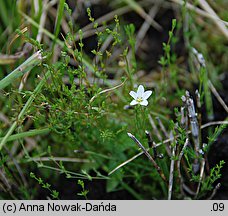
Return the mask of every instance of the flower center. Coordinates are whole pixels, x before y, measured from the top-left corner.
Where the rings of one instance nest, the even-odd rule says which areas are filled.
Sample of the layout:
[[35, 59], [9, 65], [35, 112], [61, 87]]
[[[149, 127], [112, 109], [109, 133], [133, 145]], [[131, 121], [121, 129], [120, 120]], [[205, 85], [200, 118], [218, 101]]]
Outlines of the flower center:
[[139, 103], [143, 101], [142, 97], [139, 97], [135, 100]]

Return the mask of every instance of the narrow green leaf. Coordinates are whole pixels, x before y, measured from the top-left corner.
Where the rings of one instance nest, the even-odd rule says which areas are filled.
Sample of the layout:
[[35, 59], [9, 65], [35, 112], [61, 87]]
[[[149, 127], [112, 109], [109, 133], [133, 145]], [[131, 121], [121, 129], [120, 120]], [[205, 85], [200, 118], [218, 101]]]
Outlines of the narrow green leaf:
[[12, 124], [7, 133], [2, 139], [0, 145], [0, 151], [1, 151], [3, 146], [5, 145], [8, 140], [8, 139], [12, 134], [16, 128], [18, 123], [24, 116], [26, 112], [31, 105], [33, 101], [36, 97], [37, 95], [41, 90], [43, 86], [46, 82], [47, 78], [49, 77], [51, 72], [49, 71], [48, 71], [40, 82], [37, 86], [33, 92], [33, 93], [28, 100], [22, 109], [18, 116], [16, 121]]
[[[46, 128], [42, 129], [36, 129], [20, 133], [9, 136], [8, 140], [6, 141], [12, 141], [23, 138], [32, 136], [36, 136], [42, 134], [48, 133], [50, 130], [49, 128]], [[4, 140], [2, 139], [4, 138], [0, 138], [0, 141]]]
[[56, 40], [58, 36], [60, 31], [61, 23], [63, 16], [64, 8], [65, 0], [60, 0], [57, 13], [56, 18], [55, 24], [55, 28], [54, 32], [55, 40], [53, 41], [52, 50], [54, 49], [54, 46], [56, 42]]
[[0, 90], [4, 88], [14, 81], [19, 77], [20, 77], [24, 74], [29, 71], [41, 62], [42, 58], [40, 51], [38, 51], [35, 53], [13, 71], [8, 75], [0, 81]]

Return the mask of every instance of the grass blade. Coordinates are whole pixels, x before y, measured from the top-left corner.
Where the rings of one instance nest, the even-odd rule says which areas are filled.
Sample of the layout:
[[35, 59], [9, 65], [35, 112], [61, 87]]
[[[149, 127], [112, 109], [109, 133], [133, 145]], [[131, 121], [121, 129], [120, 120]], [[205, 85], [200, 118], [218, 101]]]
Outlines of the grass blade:
[[24, 116], [26, 112], [31, 105], [33, 101], [37, 95], [41, 90], [43, 86], [46, 82], [47, 78], [49, 77], [51, 72], [49, 71], [48, 71], [40, 82], [35, 89], [33, 93], [28, 100], [22, 109], [18, 116], [16, 121], [12, 124], [7, 133], [2, 139], [0, 145], [0, 151], [1, 151], [3, 147], [6, 143], [8, 140], [8, 139], [12, 134], [16, 128], [18, 123]]
[[[7, 140], [8, 141], [12, 141], [23, 138], [27, 137], [34, 136], [47, 133], [51, 130], [49, 128], [45, 128], [43, 129], [36, 129], [24, 132], [9, 136]], [[0, 141], [4, 140], [2, 139], [4, 138], [0, 138]]]
[[38, 51], [35, 53], [23, 63], [8, 75], [0, 81], [0, 90], [4, 88], [14, 81], [17, 78], [21, 76], [32, 69], [33, 68], [40, 63], [42, 59], [41, 53], [42, 52]]
[[64, 9], [65, 0], [60, 0], [57, 13], [56, 18], [55, 24], [55, 28], [54, 32], [55, 40], [53, 41], [52, 48], [52, 52], [54, 49], [54, 45], [55, 47], [56, 40], [59, 34], [60, 30], [61, 23], [63, 15]]

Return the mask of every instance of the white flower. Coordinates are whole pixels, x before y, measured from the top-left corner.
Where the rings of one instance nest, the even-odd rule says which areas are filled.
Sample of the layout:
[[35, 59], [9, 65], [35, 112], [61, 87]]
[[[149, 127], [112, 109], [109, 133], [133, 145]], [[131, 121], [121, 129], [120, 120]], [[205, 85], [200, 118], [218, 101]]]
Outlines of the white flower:
[[200, 148], [198, 152], [200, 153], [198, 154], [204, 155], [204, 151], [201, 149]]
[[152, 91], [144, 91], [144, 87], [141, 85], [140, 85], [137, 90], [137, 92], [132, 91], [131, 90], [129, 94], [135, 99], [129, 104], [133, 106], [134, 105], [139, 104], [145, 106], [149, 105], [148, 104], [148, 101], [147, 100], [150, 96], [152, 93]]

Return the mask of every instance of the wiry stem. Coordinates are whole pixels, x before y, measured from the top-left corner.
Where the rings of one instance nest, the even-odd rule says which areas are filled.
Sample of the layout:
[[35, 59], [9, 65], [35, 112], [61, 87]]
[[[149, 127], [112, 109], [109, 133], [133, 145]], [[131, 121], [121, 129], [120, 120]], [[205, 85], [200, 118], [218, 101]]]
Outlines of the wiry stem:
[[156, 117], [156, 121], [157, 120], [160, 127], [166, 138], [169, 138], [168, 132], [166, 130], [162, 122], [159, 117]]
[[220, 187], [221, 187], [221, 183], [218, 183], [214, 189], [210, 197], [207, 198], [207, 200], [211, 200], [215, 195]]
[[203, 158], [201, 162], [201, 166], [200, 175], [199, 183], [198, 184], [196, 193], [195, 198], [196, 199], [199, 193], [200, 189], [200, 187], [202, 180], [204, 172], [205, 164], [205, 159]]
[[[166, 138], [169, 138], [169, 135], [166, 129], [165, 128], [165, 127], [159, 117], [156, 117], [156, 121], [157, 120], [160, 127], [162, 131]], [[171, 154], [170, 146], [169, 145], [165, 145], [166, 150], [168, 155], [171, 156], [172, 152]]]
[[[110, 175], [114, 173], [116, 171], [122, 167], [126, 165], [137, 158], [143, 154], [143, 152], [140, 152], [137, 154], [125, 161], [120, 164], [108, 173], [108, 175]], [[207, 123], [201, 126], [201, 130], [202, 129], [215, 125], [228, 124], [227, 118], [225, 121], [215, 121]], [[172, 141], [170, 138], [163, 141], [164, 142], [157, 143], [156, 147], [161, 146], [161, 145], [169, 143], [171, 141]], [[191, 131], [187, 131], [188, 134], [191, 134]], [[177, 138], [180, 136], [178, 135], [175, 137]], [[149, 149], [148, 147], [147, 152]]]
[[187, 138], [181, 151], [178, 158], [177, 164], [178, 174], [180, 182], [180, 187], [182, 194], [184, 194], [183, 189], [183, 183], [184, 185], [183, 177], [182, 177], [180, 168], [181, 160], [184, 154], [184, 152], [187, 147], [189, 143], [189, 139]]
[[130, 138], [141, 148], [143, 152], [147, 157], [153, 165], [162, 179], [164, 180], [164, 182], [168, 184], [167, 180], [163, 172], [156, 162], [148, 152], [146, 149], [135, 136], [130, 133], [127, 133]]
[[30, 107], [33, 101], [36, 97], [42, 88], [45, 83], [46, 83], [47, 79], [50, 75], [51, 72], [49, 71], [47, 71], [45, 75], [38, 85], [37, 86], [33, 92], [33, 93], [27, 101], [17, 117], [17, 120], [15, 121], [14, 122], [9, 129], [6, 134], [3, 138], [0, 143], [0, 151], [1, 151], [3, 146], [5, 145], [8, 139], [12, 134], [16, 128], [18, 124], [19, 121], [21, 121], [29, 107]]
[[208, 80], [208, 83], [209, 87], [214, 95], [222, 106], [227, 113], [228, 113], [228, 108], [226, 104], [219, 94], [214, 86], [210, 80]]
[[151, 125], [156, 135], [160, 142], [161, 140], [162, 142], [162, 137], [159, 131], [158, 130], [158, 129], [151, 115], [149, 114], [148, 113], [148, 118]]
[[185, 107], [181, 107], [181, 121], [180, 121], [182, 128], [183, 126], [186, 130], [187, 128], [187, 116], [186, 116], [184, 111], [185, 109]]
[[[200, 144], [199, 127], [197, 117], [197, 113], [196, 115], [195, 109], [194, 102], [192, 98], [190, 98], [190, 95], [188, 91], [186, 91], [186, 95], [182, 97], [183, 102], [185, 102], [188, 112], [189, 120], [190, 118], [191, 130], [192, 134], [194, 143], [195, 152], [197, 157], [199, 156]], [[194, 173], [198, 172], [199, 168], [199, 163], [198, 159], [195, 159], [193, 166], [193, 169]]]
[[156, 144], [153, 140], [151, 135], [149, 131], [146, 130], [145, 133], [148, 140], [148, 144], [149, 148], [152, 148], [153, 152], [154, 159], [158, 158], [161, 159], [163, 158], [163, 154], [159, 154], [157, 153], [157, 149], [155, 148], [157, 148]]
[[[172, 155], [170, 167], [169, 183], [168, 192], [168, 200], [171, 200], [172, 193], [173, 183], [173, 175], [174, 171], [175, 159], [176, 145], [176, 141], [174, 140], [174, 147], [172, 149]], [[170, 137], [174, 139], [173, 134], [172, 136], [171, 134], [172, 137]]]

